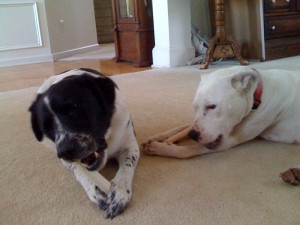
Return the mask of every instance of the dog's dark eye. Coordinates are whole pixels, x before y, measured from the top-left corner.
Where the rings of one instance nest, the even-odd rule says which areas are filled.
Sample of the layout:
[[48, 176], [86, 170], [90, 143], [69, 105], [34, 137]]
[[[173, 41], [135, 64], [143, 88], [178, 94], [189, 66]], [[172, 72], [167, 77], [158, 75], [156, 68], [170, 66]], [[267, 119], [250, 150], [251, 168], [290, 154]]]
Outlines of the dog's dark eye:
[[65, 103], [62, 108], [62, 110], [66, 113], [71, 114], [75, 112], [77, 110], [78, 106], [76, 103]]
[[207, 110], [211, 110], [216, 108], [216, 105], [214, 104], [210, 104], [212, 105], [207, 105], [205, 109]]
[[78, 106], [77, 103], [73, 102], [68, 102], [70, 103], [66, 103], [67, 106], [72, 109], [76, 108]]
[[74, 104], [70, 107], [69, 112], [76, 112], [74, 111], [78, 110], [78, 105], [76, 104]]

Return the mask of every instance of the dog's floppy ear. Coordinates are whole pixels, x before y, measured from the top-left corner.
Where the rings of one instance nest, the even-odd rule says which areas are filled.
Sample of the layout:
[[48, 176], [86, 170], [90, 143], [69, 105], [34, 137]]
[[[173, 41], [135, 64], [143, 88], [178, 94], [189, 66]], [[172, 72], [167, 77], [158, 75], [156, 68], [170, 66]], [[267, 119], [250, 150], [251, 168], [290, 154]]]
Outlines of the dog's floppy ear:
[[256, 71], [252, 69], [250, 70], [249, 70], [238, 72], [233, 75], [231, 79], [231, 84], [233, 88], [238, 90], [241, 91], [248, 91], [257, 81], [257, 75], [258, 77], [257, 71]]
[[40, 97], [38, 94], [37, 98], [32, 104], [29, 109], [29, 110], [31, 113], [31, 123], [32, 129], [34, 133], [36, 138], [38, 141], [42, 141], [43, 137], [43, 133], [41, 129], [38, 111], [38, 107], [41, 95]]
[[94, 94], [99, 100], [100, 104], [102, 104], [106, 110], [107, 110], [111, 112], [114, 110], [115, 94], [115, 88], [117, 88], [116, 84], [109, 78], [105, 77], [100, 77], [98, 78], [93, 78], [94, 83], [91, 89], [92, 90]]

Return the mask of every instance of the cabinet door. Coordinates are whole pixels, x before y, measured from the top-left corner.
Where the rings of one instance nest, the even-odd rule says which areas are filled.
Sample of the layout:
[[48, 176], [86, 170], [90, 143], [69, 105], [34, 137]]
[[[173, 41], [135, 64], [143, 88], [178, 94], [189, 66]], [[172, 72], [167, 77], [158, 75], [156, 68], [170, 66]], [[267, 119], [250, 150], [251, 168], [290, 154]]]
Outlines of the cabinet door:
[[120, 23], [130, 24], [134, 24], [135, 21], [137, 21], [136, 2], [136, 0], [113, 0], [115, 5], [115, 9], [114, 9], [116, 14], [114, 15], [116, 15], [115, 19], [117, 23], [122, 24]]
[[269, 17], [265, 17], [265, 38], [268, 39], [286, 37], [291, 37], [300, 35], [300, 28], [299, 30], [300, 24], [300, 15], [291, 15], [289, 16], [283, 16]]
[[296, 10], [299, 11], [300, 11], [300, 0], [297, 0], [296, 5]]
[[[295, 2], [295, 0], [264, 0], [264, 11], [265, 13], [282, 12], [289, 12], [294, 10]], [[297, 0], [298, 2], [300, 1], [298, 0]]]
[[134, 1], [132, 0], [118, 0], [118, 4], [119, 18], [123, 19], [132, 18], [134, 17]]

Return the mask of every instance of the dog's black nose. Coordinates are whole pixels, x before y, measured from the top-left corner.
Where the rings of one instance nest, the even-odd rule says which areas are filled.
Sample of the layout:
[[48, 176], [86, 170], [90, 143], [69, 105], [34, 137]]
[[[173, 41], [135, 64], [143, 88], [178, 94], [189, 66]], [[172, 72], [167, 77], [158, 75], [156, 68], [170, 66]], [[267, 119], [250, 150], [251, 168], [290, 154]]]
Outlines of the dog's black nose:
[[76, 147], [74, 145], [70, 144], [65, 144], [63, 145], [57, 146], [57, 156], [58, 158], [73, 162], [74, 160], [75, 162], [76, 154], [76, 150], [75, 152]]
[[188, 134], [188, 136], [192, 139], [196, 141], [198, 141], [200, 137], [200, 132], [194, 130], [190, 130]]
[[73, 161], [71, 154], [71, 150], [71, 149], [67, 151], [69, 152], [58, 152], [57, 155], [58, 158], [63, 159], [69, 161]]

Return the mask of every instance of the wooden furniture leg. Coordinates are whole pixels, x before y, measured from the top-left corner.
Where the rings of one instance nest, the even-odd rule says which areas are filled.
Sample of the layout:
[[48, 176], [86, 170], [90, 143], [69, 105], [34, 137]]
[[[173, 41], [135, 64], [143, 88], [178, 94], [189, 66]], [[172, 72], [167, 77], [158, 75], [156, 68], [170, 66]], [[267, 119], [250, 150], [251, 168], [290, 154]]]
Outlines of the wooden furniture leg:
[[242, 66], [243, 65], [248, 65], [249, 63], [248, 61], [242, 58], [241, 54], [241, 50], [237, 42], [237, 41], [234, 36], [228, 36], [227, 39], [229, 42], [234, 53], [236, 57]]
[[236, 40], [233, 36], [227, 36], [225, 33], [225, 9], [224, 0], [215, 0], [215, 16], [216, 34], [211, 40], [209, 44], [209, 45], [204, 62], [201, 64], [200, 69], [207, 69], [213, 57], [214, 58], [221, 58], [236, 57], [239, 61], [241, 65], [246, 65], [250, 64], [246, 60], [242, 58], [240, 48]]
[[212, 38], [211, 39], [209, 43], [209, 46], [207, 50], [206, 55], [204, 60], [200, 66], [201, 69], [207, 69], [209, 65], [211, 60], [212, 60], [215, 47], [216, 47], [217, 41], [217, 37], [215, 36]]

